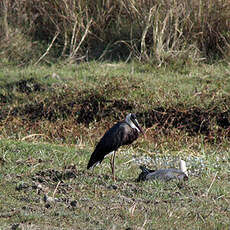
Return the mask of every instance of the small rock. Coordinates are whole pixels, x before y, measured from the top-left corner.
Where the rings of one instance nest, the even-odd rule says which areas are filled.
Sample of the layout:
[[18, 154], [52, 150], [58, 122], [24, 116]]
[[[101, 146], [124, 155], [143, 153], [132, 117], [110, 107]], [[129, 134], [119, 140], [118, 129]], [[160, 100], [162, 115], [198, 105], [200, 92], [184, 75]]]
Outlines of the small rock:
[[58, 74], [54, 73], [53, 72], [52, 77], [53, 79], [57, 79], [60, 80], [60, 76]]
[[45, 194], [43, 198], [43, 201], [46, 203], [54, 203], [60, 201], [56, 198], [55, 198], [48, 196]]
[[22, 181], [20, 182], [16, 185], [16, 190], [18, 191], [22, 191], [20, 190], [25, 189], [29, 187], [28, 184], [27, 184]]
[[114, 189], [114, 190], [118, 189], [118, 186], [114, 184], [111, 185], [107, 187], [110, 189]]
[[20, 228], [20, 223], [15, 223], [17, 224], [13, 224], [11, 227], [11, 230], [15, 230]]
[[45, 203], [45, 208], [47, 208], [47, 209], [51, 207], [51, 206], [48, 202], [46, 205]]
[[78, 201], [74, 200], [70, 202], [70, 204], [72, 207], [76, 207], [77, 206], [77, 202]]

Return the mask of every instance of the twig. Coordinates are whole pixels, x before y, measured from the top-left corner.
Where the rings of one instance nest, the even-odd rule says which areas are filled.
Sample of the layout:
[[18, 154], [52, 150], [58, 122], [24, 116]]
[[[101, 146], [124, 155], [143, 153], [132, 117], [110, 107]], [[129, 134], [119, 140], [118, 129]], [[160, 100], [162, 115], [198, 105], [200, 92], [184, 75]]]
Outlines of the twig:
[[85, 39], [85, 38], [87, 35], [89, 31], [90, 26], [93, 20], [92, 18], [88, 23], [87, 23], [85, 32], [81, 39], [81, 40], [78, 45], [73, 51], [71, 54], [70, 58], [74, 57], [79, 49], [82, 43]]
[[76, 32], [76, 29], [78, 22], [76, 19], [74, 26], [73, 25], [73, 30], [71, 40], [70, 47], [71, 53], [74, 49], [74, 48], [76, 41], [75, 43], [76, 37], [75, 39], [76, 35], [76, 34], [78, 34], [79, 31], [77, 31], [77, 33]]
[[145, 220], [141, 228], [142, 229], [144, 229], [145, 224], [146, 226], [147, 220], [147, 215], [145, 215]]
[[58, 31], [57, 31], [52, 41], [44, 54], [39, 58], [37, 62], [36, 61], [34, 65], [37, 65], [49, 52], [49, 51], [53, 45], [53, 44], [58, 36], [60, 32]]
[[140, 150], [146, 153], [151, 156], [153, 155], [153, 152], [147, 151], [146, 149], [139, 147], [138, 146], [138, 150]]
[[53, 193], [53, 199], [56, 193], [57, 189], [59, 186], [61, 182], [62, 181], [59, 181]]
[[134, 203], [129, 209], [129, 211], [131, 215], [132, 217], [133, 215], [136, 207], [136, 203]]
[[48, 137], [46, 135], [42, 134], [33, 134], [26, 136], [21, 139], [23, 141], [31, 137], [38, 136], [44, 136]]
[[135, 160], [136, 159], [132, 159], [130, 160], [129, 160], [123, 163], [123, 164], [127, 164]]
[[3, 1], [3, 21], [6, 39], [8, 40], [9, 38], [9, 30], [8, 19], [7, 21], [8, 17], [8, 13], [9, 3], [8, 1]]
[[210, 185], [206, 193], [206, 197], [207, 196], [216, 178], [218, 172], [216, 172]]
[[143, 32], [141, 40], [141, 53], [143, 56], [144, 54], [146, 58], [147, 57], [146, 48], [145, 39], [148, 31], [151, 25], [151, 20], [154, 13], [155, 7], [155, 6], [150, 9], [146, 24], [146, 25]]

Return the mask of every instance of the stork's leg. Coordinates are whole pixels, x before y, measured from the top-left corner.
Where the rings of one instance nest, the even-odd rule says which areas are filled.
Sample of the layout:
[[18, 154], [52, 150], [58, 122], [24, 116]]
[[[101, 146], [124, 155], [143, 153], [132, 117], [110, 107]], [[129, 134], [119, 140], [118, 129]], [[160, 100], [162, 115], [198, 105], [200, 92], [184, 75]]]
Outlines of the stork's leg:
[[111, 161], [110, 161], [112, 172], [113, 180], [115, 183], [115, 155], [116, 151], [114, 151], [111, 157]]

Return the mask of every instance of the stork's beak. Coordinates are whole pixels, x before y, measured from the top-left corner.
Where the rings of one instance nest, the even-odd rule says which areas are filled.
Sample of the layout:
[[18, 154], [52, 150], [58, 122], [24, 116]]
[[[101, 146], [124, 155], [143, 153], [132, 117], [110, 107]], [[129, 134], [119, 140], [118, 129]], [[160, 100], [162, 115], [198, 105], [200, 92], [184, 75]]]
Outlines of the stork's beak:
[[138, 127], [140, 131], [144, 136], [146, 139], [146, 135], [143, 130], [139, 125]]

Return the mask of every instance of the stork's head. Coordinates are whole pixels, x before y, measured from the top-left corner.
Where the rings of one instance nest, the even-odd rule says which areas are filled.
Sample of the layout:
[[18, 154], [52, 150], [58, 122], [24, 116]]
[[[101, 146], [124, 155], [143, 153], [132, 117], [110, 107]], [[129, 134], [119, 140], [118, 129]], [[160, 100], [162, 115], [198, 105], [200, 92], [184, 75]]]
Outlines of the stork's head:
[[129, 124], [131, 127], [135, 129], [139, 132], [141, 132], [145, 137], [145, 135], [137, 120], [136, 115], [132, 113], [130, 113], [126, 116], [125, 121], [125, 122]]

